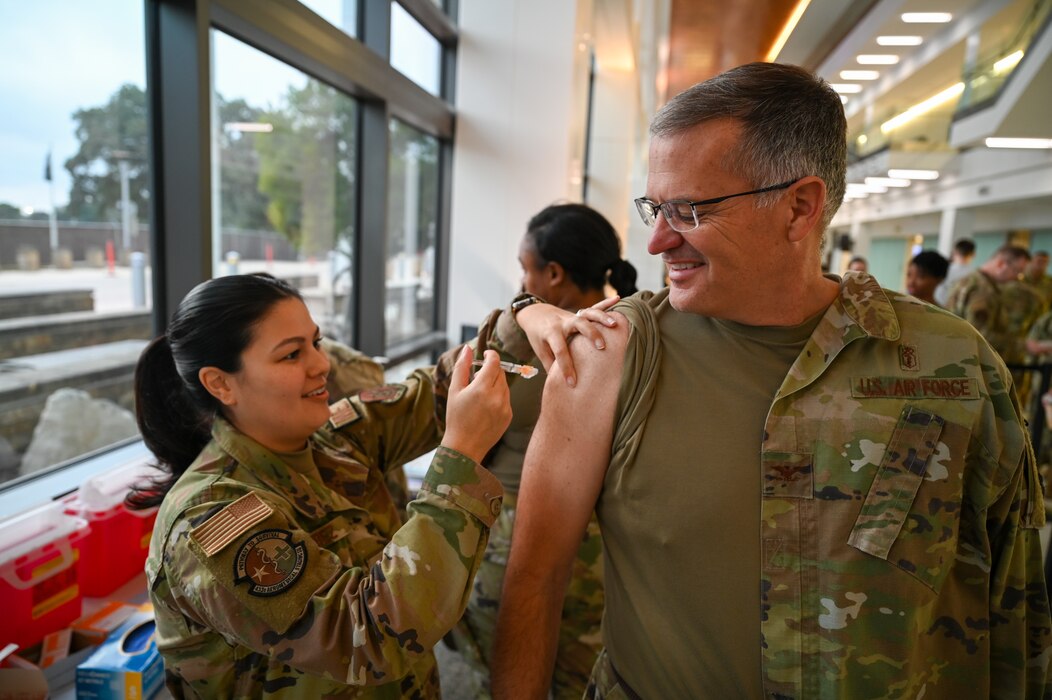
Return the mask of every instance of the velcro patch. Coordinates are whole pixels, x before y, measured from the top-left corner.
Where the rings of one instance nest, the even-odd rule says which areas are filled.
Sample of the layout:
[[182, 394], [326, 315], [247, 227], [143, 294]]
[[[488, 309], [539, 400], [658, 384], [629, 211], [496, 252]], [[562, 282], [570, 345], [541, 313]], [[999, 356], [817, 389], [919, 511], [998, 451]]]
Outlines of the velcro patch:
[[250, 528], [268, 517], [272, 512], [272, 508], [261, 500], [255, 493], [249, 493], [225, 507], [206, 521], [190, 531], [190, 536], [202, 549], [207, 556], [213, 556]]
[[976, 379], [964, 377], [909, 377], [852, 377], [851, 382], [851, 393], [853, 398], [932, 398], [962, 400], [972, 400], [980, 398]]
[[267, 597], [279, 594], [287, 589], [298, 580], [304, 571], [307, 561], [306, 549], [303, 543], [293, 543], [290, 531], [276, 529], [268, 529], [256, 533], [240, 546], [234, 560], [234, 584], [248, 583], [248, 593], [253, 596]]
[[335, 430], [347, 425], [352, 424], [362, 417], [355, 406], [347, 398], [343, 398], [329, 406], [330, 414], [329, 422]]
[[406, 386], [399, 384], [391, 384], [382, 386], [365, 389], [358, 394], [359, 399], [364, 403], [373, 403], [378, 402], [386, 404], [394, 403], [403, 397], [406, 391]]

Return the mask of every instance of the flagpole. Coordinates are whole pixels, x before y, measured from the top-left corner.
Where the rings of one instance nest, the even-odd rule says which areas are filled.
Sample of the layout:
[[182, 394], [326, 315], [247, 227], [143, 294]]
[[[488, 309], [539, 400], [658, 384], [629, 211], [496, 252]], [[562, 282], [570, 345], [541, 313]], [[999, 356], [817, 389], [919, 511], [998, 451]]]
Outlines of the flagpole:
[[48, 182], [50, 211], [49, 216], [49, 238], [50, 248], [52, 255], [52, 265], [55, 265], [55, 253], [58, 247], [58, 238], [57, 217], [55, 209], [54, 196], [54, 182], [51, 171], [51, 151], [49, 148], [47, 159], [45, 175]]

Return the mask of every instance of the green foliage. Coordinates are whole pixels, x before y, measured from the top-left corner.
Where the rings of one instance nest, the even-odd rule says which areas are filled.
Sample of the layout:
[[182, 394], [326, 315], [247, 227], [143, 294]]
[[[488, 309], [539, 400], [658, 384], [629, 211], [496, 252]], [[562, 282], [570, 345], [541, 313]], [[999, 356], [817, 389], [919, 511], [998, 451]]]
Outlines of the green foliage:
[[355, 103], [334, 89], [312, 79], [302, 88], [289, 88], [284, 108], [261, 114], [260, 120], [273, 125], [273, 132], [258, 135], [256, 146], [259, 157], [259, 189], [268, 199], [266, 214], [271, 225], [283, 234], [306, 256], [320, 255], [336, 247], [338, 240], [353, 237], [353, 218], [356, 115]]
[[76, 110], [72, 116], [76, 123], [75, 134], [80, 143], [77, 153], [66, 161], [64, 165], [73, 178], [66, 216], [83, 221], [119, 221], [121, 191], [119, 162], [124, 159], [129, 165], [130, 199], [137, 207], [139, 221], [144, 221], [148, 216], [149, 180], [147, 157], [147, 125], [145, 92], [134, 84], [122, 85], [104, 106]]

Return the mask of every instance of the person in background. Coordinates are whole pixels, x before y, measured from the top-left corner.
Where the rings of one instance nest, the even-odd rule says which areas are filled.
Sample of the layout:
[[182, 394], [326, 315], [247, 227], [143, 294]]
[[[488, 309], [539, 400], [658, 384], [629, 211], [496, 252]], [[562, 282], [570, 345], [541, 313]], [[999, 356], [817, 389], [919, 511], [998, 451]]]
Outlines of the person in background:
[[1007, 363], [1017, 355], [1017, 347], [1023, 343], [1023, 338], [1013, 333], [1010, 326], [1005, 304], [1004, 285], [1011, 281], [1018, 281], [1030, 259], [1030, 253], [1024, 248], [1011, 245], [1004, 245], [996, 250], [978, 269], [959, 279], [951, 291], [946, 303], [945, 308], [973, 325]]
[[[601, 653], [585, 697], [847, 699], [895, 696], [1045, 698], [1052, 636], [1038, 534], [1045, 513], [1030, 447], [1003, 363], [973, 327], [946, 312], [884, 289], [866, 272], [831, 278], [820, 274], [822, 237], [846, 190], [846, 122], [840, 98], [822, 79], [796, 66], [755, 62], [729, 70], [672, 98], [653, 119], [645, 196], [635, 200], [642, 220], [652, 229], [648, 250], [661, 256], [671, 275], [671, 289], [635, 295], [615, 306], [620, 323], [605, 331], [606, 350], [578, 341], [570, 345], [577, 386], [561, 381], [562, 359], [550, 370], [542, 411], [525, 460], [494, 655], [494, 696], [543, 699], [548, 691], [563, 592], [573, 558], [594, 510], [602, 527], [606, 602]], [[527, 324], [535, 305], [518, 312]]]
[[935, 295], [936, 303], [945, 308], [947, 303], [950, 291], [957, 281], [974, 270], [974, 260], [976, 252], [976, 245], [970, 238], [963, 238], [955, 241], [951, 254], [950, 263], [946, 278], [936, 290]]
[[[572, 312], [603, 301], [608, 285], [623, 298], [635, 294], [636, 269], [621, 257], [620, 240], [610, 223], [597, 211], [583, 204], [558, 204], [544, 208], [529, 221], [519, 249], [519, 261], [523, 270], [522, 285], [525, 294]], [[504, 507], [496, 521], [462, 622], [453, 633], [456, 647], [479, 673], [482, 688], [477, 694], [480, 698], [488, 694], [491, 652], [504, 575], [511, 545], [515, 513], [515, 498], [518, 491], [526, 449], [539, 414], [545, 374], [540, 362], [534, 361], [540, 376], [528, 380], [515, 378], [510, 383], [513, 412], [512, 424], [483, 462], [505, 487]], [[561, 615], [558, 647], [551, 690], [554, 699], [581, 697], [601, 645], [600, 626], [604, 604], [602, 581], [601, 541], [597, 523], [593, 515], [577, 551]]]
[[868, 263], [867, 259], [861, 256], [855, 256], [850, 259], [846, 270], [856, 272], [868, 272]]
[[[165, 662], [167, 683], [174, 697], [307, 697], [438, 697], [439, 687], [432, 647], [459, 620], [503, 495], [499, 481], [478, 463], [511, 421], [507, 386], [495, 352], [486, 350], [483, 367], [471, 378], [472, 354], [465, 347], [453, 365], [415, 371], [404, 383], [378, 387], [329, 405], [326, 382], [330, 369], [318, 329], [296, 289], [268, 275], [233, 275], [200, 283], [181, 301], [165, 333], [145, 348], [135, 372], [137, 420], [144, 440], [163, 472], [128, 497], [132, 508], [160, 505], [145, 572], [156, 618], [156, 642]], [[419, 496], [403, 519], [384, 484], [384, 470], [438, 446]]]
[[1052, 278], [1047, 273], [1050, 260], [1049, 253], [1043, 249], [1033, 252], [1031, 260], [1023, 274], [1023, 281], [1029, 284], [1039, 292], [1046, 307], [1052, 306]]
[[933, 250], [923, 250], [915, 256], [908, 265], [906, 277], [906, 292], [922, 301], [935, 305], [934, 292], [938, 285], [945, 279], [949, 264], [945, 257]]

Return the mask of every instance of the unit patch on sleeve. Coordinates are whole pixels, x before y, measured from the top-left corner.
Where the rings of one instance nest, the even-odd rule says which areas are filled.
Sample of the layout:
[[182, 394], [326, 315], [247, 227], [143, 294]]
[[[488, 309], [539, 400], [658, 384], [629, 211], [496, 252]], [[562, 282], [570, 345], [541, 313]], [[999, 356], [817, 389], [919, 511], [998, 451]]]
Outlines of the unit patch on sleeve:
[[302, 542], [294, 544], [290, 531], [276, 529], [268, 529], [256, 533], [241, 545], [234, 560], [234, 585], [244, 582], [248, 583], [248, 593], [253, 596], [264, 597], [278, 595], [294, 584], [303, 573], [307, 560], [306, 548]]
[[210, 557], [217, 553], [250, 528], [268, 517], [272, 512], [272, 508], [264, 502], [254, 493], [249, 493], [228, 505], [203, 523], [191, 530], [189, 536], [199, 545], [206, 555]]
[[358, 396], [363, 403], [380, 403], [389, 404], [397, 402], [406, 393], [406, 386], [398, 384], [390, 384], [382, 386], [366, 389], [360, 392]]

